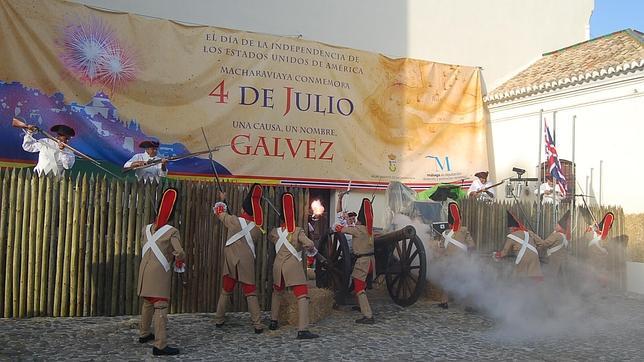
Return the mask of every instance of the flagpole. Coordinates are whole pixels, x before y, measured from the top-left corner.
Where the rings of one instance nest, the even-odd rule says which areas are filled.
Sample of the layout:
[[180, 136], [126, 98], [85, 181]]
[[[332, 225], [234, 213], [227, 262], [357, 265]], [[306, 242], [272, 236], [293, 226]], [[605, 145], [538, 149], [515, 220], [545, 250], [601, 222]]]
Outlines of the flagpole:
[[[553, 212], [553, 217], [552, 222], [553, 230], [557, 220], [557, 213], [559, 205], [559, 202], [556, 196], [557, 190], [559, 184], [559, 180], [553, 178], [554, 184], [553, 203], [554, 207]], [[552, 118], [553, 117], [552, 139], [555, 149], [557, 145], [556, 140], [556, 118], [557, 112], [555, 111], [554, 110]], [[561, 169], [562, 174], [563, 173], [563, 169]]]
[[536, 229], [534, 232], [540, 235], [539, 230], [540, 226], [541, 208], [542, 204], [541, 199], [540, 188], [543, 181], [544, 176], [544, 172], [542, 172], [542, 165], [541, 167], [542, 159], [542, 153], [543, 129], [544, 120], [543, 117], [543, 109], [540, 109], [539, 114], [539, 139], [538, 146], [539, 144], [538, 151], [539, 149], [538, 158], [538, 163], [537, 167], [538, 173], [538, 177], [540, 180], [538, 196], [537, 201]]
[[[575, 191], [577, 183], [576, 176], [577, 176], [575, 159], [576, 147], [575, 139], [576, 135], [576, 115], [573, 115], [572, 122], [572, 169], [574, 174], [572, 175], [573, 179], [573, 187], [570, 189]], [[576, 196], [573, 196], [578, 193], [573, 191], [572, 202], [572, 209], [571, 218], [575, 217], [574, 218], [574, 225], [577, 226], [578, 216], [576, 206]]]

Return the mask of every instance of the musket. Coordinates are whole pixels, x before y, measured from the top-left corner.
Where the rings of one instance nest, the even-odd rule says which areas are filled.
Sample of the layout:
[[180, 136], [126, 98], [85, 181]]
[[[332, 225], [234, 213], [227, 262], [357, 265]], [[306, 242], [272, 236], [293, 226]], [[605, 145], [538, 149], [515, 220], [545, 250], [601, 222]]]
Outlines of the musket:
[[221, 185], [219, 180], [218, 175], [216, 168], [216, 166], [212, 157], [212, 152], [210, 147], [203, 127], [201, 127], [201, 130], [206, 144], [209, 152], [209, 158], [212, 170], [215, 176], [216, 183], [218, 188], [220, 192], [223, 192], [223, 189]]
[[[582, 202], [583, 200], [584, 205], [590, 214], [593, 221], [595, 225], [598, 225], [598, 223], [592, 212], [592, 211], [589, 207], [586, 201], [585, 195], [578, 195], [582, 197]], [[578, 187], [583, 190], [581, 187], [581, 186], [577, 180], [576, 182]]]
[[[124, 173], [129, 171], [141, 169], [153, 166], [159, 164], [163, 162], [163, 158], [158, 158], [154, 158], [149, 160], [142, 165], [136, 166], [125, 167], [121, 170]], [[167, 158], [165, 159], [169, 162], [172, 162], [200, 155], [208, 153], [214, 151], [206, 150], [201, 151], [187, 154], [179, 155]], [[221, 147], [228, 146], [230, 145], [223, 145], [217, 146], [216, 150]]]
[[[57, 143], [61, 143], [62, 142], [48, 132], [36, 126], [31, 126], [27, 124], [23, 121], [13, 116], [12, 123], [12, 127], [18, 128], [29, 131], [31, 130], [31, 127], [35, 127], [36, 131], [42, 133], [46, 137]], [[62, 143], [65, 145], [63, 146], [68, 148], [75, 154], [91, 162], [96, 166], [102, 170], [117, 178], [117, 179], [121, 179], [121, 177], [113, 173], [104, 167], [96, 160], [78, 150], [66, 143]]]

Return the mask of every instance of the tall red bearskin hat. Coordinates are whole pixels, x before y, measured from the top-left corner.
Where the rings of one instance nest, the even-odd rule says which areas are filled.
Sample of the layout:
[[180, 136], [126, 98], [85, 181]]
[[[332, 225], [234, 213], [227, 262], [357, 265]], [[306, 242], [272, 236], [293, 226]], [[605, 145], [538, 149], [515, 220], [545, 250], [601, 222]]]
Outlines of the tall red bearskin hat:
[[174, 212], [175, 208], [176, 201], [178, 197], [178, 193], [176, 189], [172, 188], [167, 188], [163, 193], [159, 205], [158, 209], [157, 216], [155, 223], [157, 229], [167, 224], [170, 219], [171, 219]]
[[609, 232], [612, 227], [614, 220], [614, 214], [611, 212], [609, 212], [604, 215], [603, 219], [599, 222], [598, 227], [598, 231], [602, 240], [605, 240]]
[[286, 192], [282, 194], [281, 201], [281, 208], [282, 212], [280, 218], [289, 233], [295, 232], [296, 223], [295, 216], [295, 203], [293, 194]]
[[515, 228], [526, 229], [524, 225], [508, 210], [507, 212], [506, 210], [507, 216], [507, 227], [511, 228]]
[[563, 229], [567, 239], [570, 240], [571, 238], [571, 214], [569, 209], [559, 220], [557, 224]]
[[369, 236], [373, 235], [373, 211], [371, 201], [367, 198], [363, 198], [360, 209], [358, 214], [357, 219], [360, 223], [366, 226]]
[[261, 227], [263, 224], [263, 210], [261, 204], [263, 190], [260, 184], [255, 183], [251, 187], [242, 204], [242, 209], [249, 215], [253, 217], [253, 220], [258, 227]]

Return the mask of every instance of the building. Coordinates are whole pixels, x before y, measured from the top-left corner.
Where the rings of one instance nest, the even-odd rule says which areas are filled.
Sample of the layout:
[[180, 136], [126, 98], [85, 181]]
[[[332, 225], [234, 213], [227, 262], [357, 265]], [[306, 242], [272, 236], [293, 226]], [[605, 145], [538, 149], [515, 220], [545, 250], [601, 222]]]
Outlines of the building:
[[621, 205], [626, 213], [644, 213], [644, 194], [631, 185], [644, 179], [644, 170], [637, 164], [638, 156], [644, 154], [644, 144], [641, 140], [641, 123], [644, 119], [644, 34], [635, 30], [624, 30], [543, 54], [541, 58], [488, 94], [485, 99], [490, 112], [492, 145], [494, 150], [494, 168], [497, 180], [513, 176], [512, 167], [525, 168], [532, 177], [536, 176], [539, 159], [544, 160], [540, 116], [545, 119], [555, 136], [559, 158], [576, 162], [577, 191], [594, 193], [595, 200], [604, 205]]

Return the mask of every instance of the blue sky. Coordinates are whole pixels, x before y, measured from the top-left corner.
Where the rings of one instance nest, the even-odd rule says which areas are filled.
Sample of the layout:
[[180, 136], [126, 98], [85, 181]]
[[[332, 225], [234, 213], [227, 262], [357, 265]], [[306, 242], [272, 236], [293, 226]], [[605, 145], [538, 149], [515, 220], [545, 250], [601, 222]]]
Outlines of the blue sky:
[[644, 0], [595, 0], [595, 4], [590, 23], [591, 38], [593, 38], [628, 28], [635, 29], [644, 32]]

